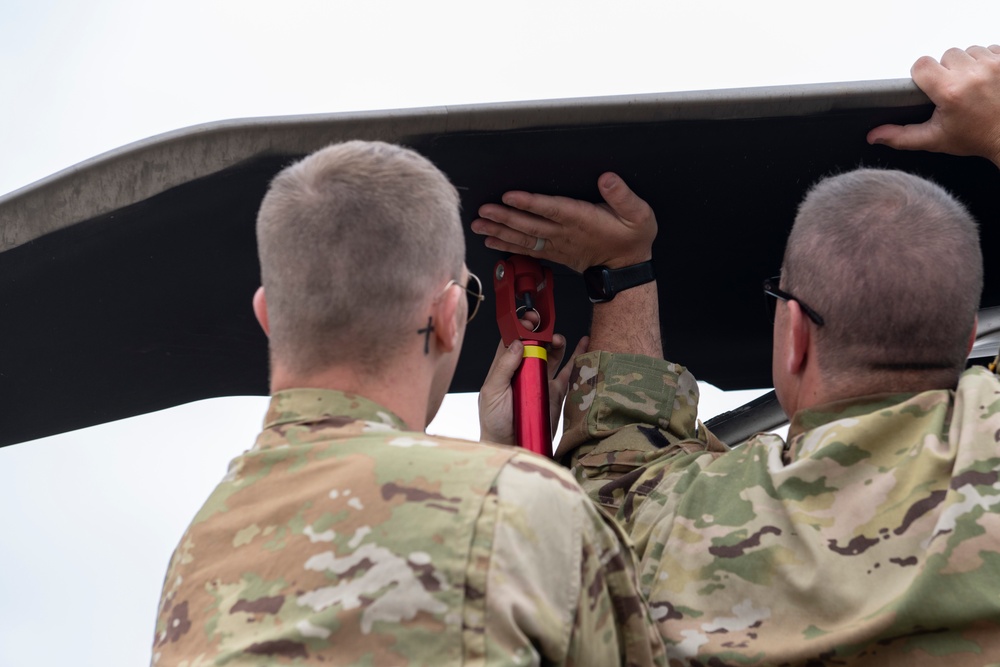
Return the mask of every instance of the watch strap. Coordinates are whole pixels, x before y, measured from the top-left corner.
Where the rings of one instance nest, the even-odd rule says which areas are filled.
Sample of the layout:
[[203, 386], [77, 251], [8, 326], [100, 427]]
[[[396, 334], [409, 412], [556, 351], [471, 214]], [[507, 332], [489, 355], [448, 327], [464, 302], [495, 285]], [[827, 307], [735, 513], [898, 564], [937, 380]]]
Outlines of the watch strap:
[[588, 268], [584, 273], [588, 295], [592, 303], [602, 303], [612, 300], [617, 293], [655, 280], [655, 274], [651, 259], [634, 265], [613, 269], [603, 265]]
[[649, 260], [641, 263], [617, 269], [609, 269], [611, 279], [612, 289], [614, 294], [654, 281], [655, 277], [652, 261]]

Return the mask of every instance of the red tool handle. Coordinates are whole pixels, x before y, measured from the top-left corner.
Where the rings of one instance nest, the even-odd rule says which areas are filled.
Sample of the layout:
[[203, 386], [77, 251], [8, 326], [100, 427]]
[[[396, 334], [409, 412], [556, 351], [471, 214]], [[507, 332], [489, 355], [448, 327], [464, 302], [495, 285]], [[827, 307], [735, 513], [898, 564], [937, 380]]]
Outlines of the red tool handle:
[[550, 457], [552, 453], [551, 420], [550, 422], [547, 359], [547, 349], [538, 341], [525, 339], [521, 365], [513, 378], [512, 388], [513, 392], [515, 434], [517, 444], [530, 451]]
[[[551, 421], [549, 411], [547, 356], [546, 344], [551, 343], [554, 326], [554, 312], [552, 272], [533, 258], [516, 255], [497, 263], [494, 273], [494, 286], [496, 294], [497, 321], [504, 343], [509, 346], [514, 340], [521, 340], [524, 346], [521, 364], [512, 381], [514, 407], [514, 428], [517, 444], [530, 451], [552, 457]], [[521, 320], [537, 319], [532, 329], [525, 327]], [[530, 318], [526, 317], [529, 313], [535, 313]]]

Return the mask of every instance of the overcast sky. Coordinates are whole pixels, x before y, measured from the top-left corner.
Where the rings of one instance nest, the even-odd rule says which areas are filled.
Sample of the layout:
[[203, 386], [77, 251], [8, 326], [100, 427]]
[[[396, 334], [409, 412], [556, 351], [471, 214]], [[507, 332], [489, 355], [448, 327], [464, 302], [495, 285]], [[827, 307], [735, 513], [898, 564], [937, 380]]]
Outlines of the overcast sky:
[[[851, 0], [829, 3], [729, 0], [678, 2], [509, 1], [493, 3], [401, 0], [259, 2], [252, 0], [143, 2], [112, 0], [3, 0], [0, 15], [0, 195], [100, 153], [149, 136], [203, 122], [244, 117], [732, 87], [905, 77], [920, 54], [939, 56], [947, 47], [1000, 42], [1000, 2], [993, 0], [940, 2]], [[251, 444], [262, 417], [265, 398], [232, 398], [205, 402], [0, 450], [0, 666], [87, 665], [122, 667], [148, 663], [157, 600], [168, 557], [192, 514], [224, 473], [227, 462]], [[473, 412], [468, 401], [437, 421], [433, 430], [477, 438], [477, 428], [457, 416]]]

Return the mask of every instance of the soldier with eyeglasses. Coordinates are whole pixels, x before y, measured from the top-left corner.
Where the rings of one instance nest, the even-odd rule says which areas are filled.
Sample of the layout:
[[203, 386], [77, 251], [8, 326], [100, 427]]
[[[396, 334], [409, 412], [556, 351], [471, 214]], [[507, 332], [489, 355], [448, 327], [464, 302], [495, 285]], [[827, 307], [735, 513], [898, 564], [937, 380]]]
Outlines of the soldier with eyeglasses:
[[[778, 399], [791, 420], [787, 441], [774, 434], [759, 434], [732, 451], [698, 425], [698, 386], [686, 368], [662, 359], [656, 282], [642, 277], [658, 227], [652, 211], [616, 174], [605, 173], [597, 183], [606, 205], [511, 191], [500, 204], [483, 205], [472, 229], [489, 237], [488, 247], [554, 260], [596, 278], [626, 276], [625, 289], [609, 297], [600, 290], [615, 283], [597, 281], [589, 352], [577, 357], [565, 410], [565, 434], [557, 452], [596, 501], [614, 515], [636, 544], [643, 592], [648, 596], [673, 665], [935, 665], [1000, 664], [1000, 380], [985, 368], [964, 369], [972, 343], [984, 273], [976, 222], [959, 202], [937, 185], [901, 171], [859, 170], [824, 179], [801, 202], [779, 276], [764, 283], [775, 310], [772, 372]], [[1000, 46], [948, 50], [939, 61], [922, 57], [912, 68], [912, 76], [937, 107], [923, 124], [877, 127], [867, 140], [888, 146], [986, 157], [1000, 168]], [[494, 380], [504, 380], [506, 366], [494, 364]]]

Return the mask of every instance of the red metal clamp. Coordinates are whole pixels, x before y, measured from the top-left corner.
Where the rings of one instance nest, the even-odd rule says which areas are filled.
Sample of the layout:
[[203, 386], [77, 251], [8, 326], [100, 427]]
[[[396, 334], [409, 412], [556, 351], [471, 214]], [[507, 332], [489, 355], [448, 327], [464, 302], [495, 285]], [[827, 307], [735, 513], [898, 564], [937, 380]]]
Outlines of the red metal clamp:
[[[521, 365], [513, 378], [514, 422], [517, 445], [533, 452], [552, 457], [551, 423], [549, 409], [547, 358], [547, 344], [552, 342], [555, 320], [552, 272], [532, 257], [515, 255], [497, 263], [494, 272], [497, 321], [504, 344], [508, 346], [515, 340], [521, 340], [524, 346]], [[524, 327], [522, 320], [533, 322], [533, 328]]]

